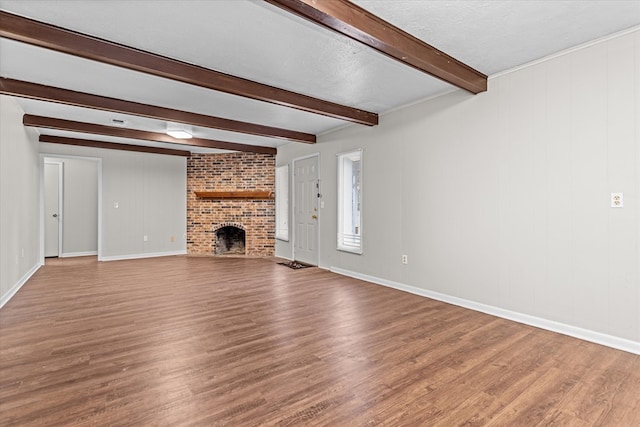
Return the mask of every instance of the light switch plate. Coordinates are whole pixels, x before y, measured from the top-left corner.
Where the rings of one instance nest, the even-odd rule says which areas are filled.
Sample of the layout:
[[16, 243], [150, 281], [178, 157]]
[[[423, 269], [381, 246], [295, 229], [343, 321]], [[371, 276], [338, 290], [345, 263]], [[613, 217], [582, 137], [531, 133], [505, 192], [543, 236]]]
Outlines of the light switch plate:
[[611, 193], [611, 207], [619, 208], [623, 207], [624, 203], [623, 198], [623, 193]]

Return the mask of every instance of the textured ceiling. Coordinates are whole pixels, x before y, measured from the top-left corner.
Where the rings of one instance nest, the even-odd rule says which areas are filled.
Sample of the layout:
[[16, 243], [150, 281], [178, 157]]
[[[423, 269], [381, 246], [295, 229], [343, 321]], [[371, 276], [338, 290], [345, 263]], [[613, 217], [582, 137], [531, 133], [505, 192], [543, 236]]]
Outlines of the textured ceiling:
[[492, 75], [538, 59], [560, 51], [640, 24], [640, 1], [588, 0], [512, 0], [508, 1], [486, 0], [428, 1], [402, 0], [354, 0], [357, 4], [395, 25], [399, 25], [406, 31], [457, 58], [488, 75]]
[[[260, 0], [165, 1], [0, 0], [0, 9], [13, 13], [226, 73], [365, 110], [381, 113], [454, 89], [451, 85], [404, 66], [356, 42], [287, 13]], [[431, 1], [409, 0], [356, 0], [357, 4], [485, 74], [491, 75], [594, 39], [640, 24], [640, 1]], [[318, 134], [345, 125], [344, 121], [209, 90], [71, 56], [5, 39], [0, 39], [0, 75], [7, 77], [133, 101]], [[166, 128], [166, 122], [35, 101], [19, 101], [27, 113], [109, 125], [112, 118], [126, 119], [128, 127], [161, 132]], [[199, 137], [275, 147], [287, 141], [195, 127], [195, 135]], [[136, 142], [110, 137], [109, 141], [132, 143]], [[80, 137], [59, 130], [58, 135]]]

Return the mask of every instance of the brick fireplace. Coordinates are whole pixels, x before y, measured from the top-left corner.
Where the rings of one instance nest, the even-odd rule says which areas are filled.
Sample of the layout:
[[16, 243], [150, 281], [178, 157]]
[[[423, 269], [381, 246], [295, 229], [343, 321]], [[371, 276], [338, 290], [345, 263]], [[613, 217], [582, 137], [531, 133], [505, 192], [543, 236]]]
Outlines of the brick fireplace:
[[[274, 256], [275, 208], [274, 199], [220, 199], [196, 197], [194, 191], [262, 191], [273, 192], [275, 188], [275, 156], [266, 154], [246, 153], [230, 153], [228, 154], [192, 154], [187, 161], [187, 249], [189, 254], [240, 254], [241, 250], [238, 242], [231, 244], [226, 240], [232, 237], [236, 240], [244, 233], [244, 254], [256, 256]], [[230, 233], [221, 240], [221, 230]], [[233, 227], [244, 232], [234, 231]]]

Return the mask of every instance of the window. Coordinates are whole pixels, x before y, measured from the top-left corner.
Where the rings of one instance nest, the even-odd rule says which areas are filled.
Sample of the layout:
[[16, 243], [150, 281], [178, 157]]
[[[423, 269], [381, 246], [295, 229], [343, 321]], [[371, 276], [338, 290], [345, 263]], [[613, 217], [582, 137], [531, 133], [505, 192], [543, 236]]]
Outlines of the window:
[[287, 164], [276, 168], [275, 192], [276, 224], [276, 238], [280, 240], [287, 241], [289, 240], [289, 228], [288, 224], [289, 208], [288, 194], [289, 180], [289, 168]]
[[360, 254], [362, 253], [362, 149], [350, 152], [344, 153], [338, 155], [338, 240], [337, 249]]

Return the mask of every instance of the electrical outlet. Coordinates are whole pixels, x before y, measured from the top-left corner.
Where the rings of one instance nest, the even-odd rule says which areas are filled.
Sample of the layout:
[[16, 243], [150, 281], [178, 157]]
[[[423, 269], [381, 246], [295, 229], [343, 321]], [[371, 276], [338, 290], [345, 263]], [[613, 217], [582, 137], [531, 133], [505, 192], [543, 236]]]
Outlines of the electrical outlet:
[[170, 242], [175, 242], [175, 236], [171, 235], [170, 238]]
[[405, 254], [403, 254], [402, 257], [402, 264], [408, 264], [408, 256]]
[[148, 236], [146, 235], [143, 236], [143, 241], [146, 242], [148, 241]]
[[623, 193], [611, 193], [611, 207], [613, 207], [620, 208], [624, 206], [623, 197]]

